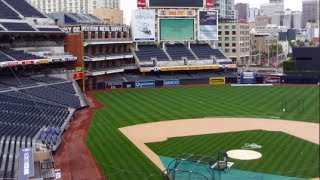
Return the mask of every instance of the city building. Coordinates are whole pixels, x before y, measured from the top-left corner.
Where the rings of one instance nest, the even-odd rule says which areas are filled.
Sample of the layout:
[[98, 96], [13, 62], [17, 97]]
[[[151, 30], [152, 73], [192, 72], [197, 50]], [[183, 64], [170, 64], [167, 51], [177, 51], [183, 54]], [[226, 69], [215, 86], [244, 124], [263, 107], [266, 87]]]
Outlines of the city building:
[[274, 13], [280, 12], [284, 12], [284, 4], [282, 3], [269, 3], [267, 4], [261, 4], [260, 7], [260, 11], [261, 15], [266, 15], [264, 16], [272, 17]]
[[271, 18], [267, 16], [263, 15], [260, 15], [256, 16], [255, 20], [256, 26], [265, 26], [269, 24], [271, 24]]
[[283, 26], [285, 26], [289, 28], [292, 28], [292, 11], [290, 9], [286, 9], [284, 13], [283, 22]]
[[44, 13], [61, 12], [84, 13], [86, 13], [93, 14], [93, 10], [96, 8], [105, 8], [120, 9], [120, 0], [27, 0], [29, 3], [39, 10]]
[[[272, 36], [271, 34], [265, 33], [258, 33], [260, 34], [254, 33], [256, 34], [251, 34], [251, 47], [253, 52], [257, 52], [255, 53], [255, 57], [256, 63], [260, 65], [263, 61], [263, 63], [268, 63], [268, 57], [262, 57], [262, 54], [265, 53], [269, 53], [269, 46], [273, 44], [277, 44], [278, 41], [276, 36]], [[270, 57], [269, 58], [270, 60]]]
[[257, 8], [249, 8], [249, 13], [247, 14], [249, 14], [248, 18], [248, 22], [255, 22], [256, 18], [260, 13], [260, 10]]
[[316, 23], [320, 24], [319, 23], [319, 18], [320, 20], [319, 11], [320, 5], [319, 0], [303, 0], [302, 5], [302, 12], [304, 17], [303, 20], [302, 26], [305, 27], [307, 22]]
[[291, 28], [299, 29], [303, 28], [302, 25], [302, 13], [299, 11], [292, 11], [292, 24]]
[[219, 0], [214, 2], [214, 9], [218, 11], [220, 20], [225, 19], [236, 19], [237, 13], [236, 9], [235, 11], [234, 0]]
[[249, 62], [250, 35], [250, 31], [249, 24], [247, 23], [220, 23], [218, 27], [219, 29], [219, 36], [218, 47], [231, 59], [241, 65], [247, 65]]
[[277, 26], [281, 26], [283, 25], [283, 21], [285, 16], [285, 13], [283, 12], [276, 12], [272, 14], [271, 19], [271, 24], [273, 24]]
[[122, 10], [106, 8], [97, 8], [93, 10], [93, 15], [99, 18], [106, 24], [123, 24], [124, 22], [123, 16], [123, 12]]
[[282, 3], [283, 5], [284, 1], [285, 0], [269, 0], [269, 3]]
[[282, 32], [287, 31], [288, 28], [285, 26], [278, 26], [273, 24], [269, 24], [265, 26], [256, 26], [255, 29], [256, 32], [262, 34], [260, 33], [265, 34], [263, 33], [271, 34], [273, 36], [277, 36], [279, 32]]
[[237, 3], [235, 6], [235, 10], [237, 10], [238, 18], [238, 20], [243, 20], [248, 21], [249, 17], [249, 4], [245, 3]]

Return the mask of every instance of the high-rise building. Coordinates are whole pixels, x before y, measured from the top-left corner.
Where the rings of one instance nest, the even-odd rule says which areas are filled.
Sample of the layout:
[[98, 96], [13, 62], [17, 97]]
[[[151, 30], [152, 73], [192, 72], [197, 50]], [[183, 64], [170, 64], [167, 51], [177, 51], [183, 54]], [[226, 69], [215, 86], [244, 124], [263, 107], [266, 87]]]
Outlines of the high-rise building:
[[226, 55], [239, 64], [248, 64], [249, 60], [250, 38], [250, 28], [248, 23], [219, 23], [219, 37], [218, 46], [221, 50], [225, 52]]
[[248, 21], [249, 17], [249, 4], [245, 3], [237, 3], [235, 6], [235, 10], [237, 10], [238, 18], [238, 20], [244, 20]]
[[272, 17], [274, 13], [280, 12], [284, 12], [284, 4], [282, 3], [270, 3], [268, 4], [261, 4], [260, 9], [260, 13], [263, 15], [265, 15], [269, 17]]
[[285, 13], [283, 12], [276, 12], [272, 14], [271, 19], [271, 24], [273, 24], [279, 26], [283, 26], [283, 22], [285, 15]]
[[292, 26], [291, 28], [297, 29], [301, 29], [302, 27], [302, 13], [299, 11], [292, 11]]
[[234, 2], [234, 0], [219, 0], [214, 2], [214, 9], [218, 11], [219, 13], [219, 19], [236, 19], [237, 13], [235, 9]]
[[302, 3], [302, 12], [304, 17], [303, 20], [302, 26], [305, 27], [307, 22], [315, 23], [319, 23], [319, 13], [320, 5], [319, 0], [304, 0]]
[[254, 22], [256, 18], [260, 13], [259, 9], [257, 8], [249, 8], [249, 12], [248, 15], [249, 13], [248, 22]]
[[284, 13], [283, 24], [283, 26], [285, 26], [289, 28], [292, 28], [292, 11], [290, 9], [286, 9]]
[[269, 3], [279, 3], [284, 4], [284, 0], [269, 0]]
[[39, 10], [44, 13], [61, 12], [61, 11], [65, 12], [82, 13], [86, 13], [93, 14], [93, 10], [96, 8], [103, 8], [120, 9], [120, 0], [27, 0], [29, 3]]

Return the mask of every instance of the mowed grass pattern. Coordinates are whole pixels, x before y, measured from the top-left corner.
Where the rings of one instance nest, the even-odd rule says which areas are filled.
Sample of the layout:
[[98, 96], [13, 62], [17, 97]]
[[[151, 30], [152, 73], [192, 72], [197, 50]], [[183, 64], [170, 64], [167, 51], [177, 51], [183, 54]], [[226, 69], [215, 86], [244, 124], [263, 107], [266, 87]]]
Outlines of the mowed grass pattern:
[[[319, 122], [319, 87], [285, 87], [195, 87], [179, 88], [157, 89], [147, 89], [123, 91], [110, 91], [96, 94], [96, 98], [105, 104], [105, 108], [98, 110], [95, 114], [87, 138], [86, 142], [91, 151], [102, 170], [109, 179], [161, 179], [161, 172], [118, 130], [118, 128], [137, 124], [168, 120], [226, 116], [231, 117], [268, 117], [273, 116], [285, 119], [313, 122]], [[298, 112], [297, 108], [289, 108], [286, 112], [282, 112], [282, 104], [288, 100], [295, 102], [300, 99], [304, 100], [303, 105], [303, 112]]]
[[312, 178], [319, 177], [319, 145], [314, 144], [309, 142], [281, 132], [255, 131], [247, 131], [243, 132], [225, 133], [218, 134], [194, 136], [175, 138], [171, 138], [164, 142], [146, 144], [158, 155], [169, 157], [178, 157], [184, 154], [201, 154], [210, 155], [217, 158], [219, 152], [235, 149], [239, 149], [246, 143], [254, 143], [264, 146], [260, 149], [255, 149], [263, 155], [262, 159], [247, 161], [242, 161], [229, 158], [229, 161], [235, 162], [233, 168], [242, 170], [287, 176], [291, 177]]

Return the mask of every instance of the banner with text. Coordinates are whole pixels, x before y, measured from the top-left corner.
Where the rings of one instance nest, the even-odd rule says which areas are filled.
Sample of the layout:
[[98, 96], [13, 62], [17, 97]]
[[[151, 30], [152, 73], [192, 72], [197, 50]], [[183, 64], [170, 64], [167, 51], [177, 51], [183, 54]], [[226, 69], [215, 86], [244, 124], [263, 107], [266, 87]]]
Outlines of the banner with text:
[[174, 79], [172, 80], [163, 80], [163, 86], [179, 86], [180, 84], [180, 83], [179, 79]]
[[138, 8], [142, 8], [146, 7], [146, 0], [137, 0], [137, 6]]
[[135, 88], [151, 88], [155, 87], [155, 81], [153, 80], [147, 80], [145, 81], [135, 81]]
[[215, 8], [214, 7], [214, 0], [206, 0], [206, 8], [209, 9]]
[[209, 84], [212, 85], [222, 85], [226, 83], [225, 81], [225, 77], [213, 77], [215, 78], [210, 78], [209, 80]]
[[133, 10], [132, 24], [132, 28], [133, 40], [136, 41], [155, 41], [155, 10], [135, 10], [134, 12]]
[[198, 40], [206, 40], [204, 41], [211, 40], [218, 40], [218, 12], [213, 10], [210, 10], [206, 11], [199, 11], [198, 22], [199, 22], [198, 29]]
[[159, 9], [158, 12], [158, 16], [173, 17], [192, 17], [196, 15], [195, 10], [191, 10], [175, 9]]

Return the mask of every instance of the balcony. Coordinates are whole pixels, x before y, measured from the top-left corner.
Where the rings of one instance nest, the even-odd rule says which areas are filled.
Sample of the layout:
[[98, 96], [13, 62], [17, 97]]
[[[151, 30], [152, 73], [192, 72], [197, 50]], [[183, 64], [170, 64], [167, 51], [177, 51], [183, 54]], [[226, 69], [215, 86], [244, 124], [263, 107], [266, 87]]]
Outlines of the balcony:
[[84, 61], [89, 62], [110, 60], [125, 59], [129, 59], [133, 58], [133, 54], [131, 53], [114, 53], [112, 54], [85, 54], [84, 57]]
[[134, 64], [127, 64], [119, 66], [111, 67], [100, 68], [88, 69], [85, 70], [85, 75], [88, 76], [96, 76], [108, 74], [111, 74], [123, 72], [126, 70], [130, 70], [137, 69], [139, 68], [133, 63]]

